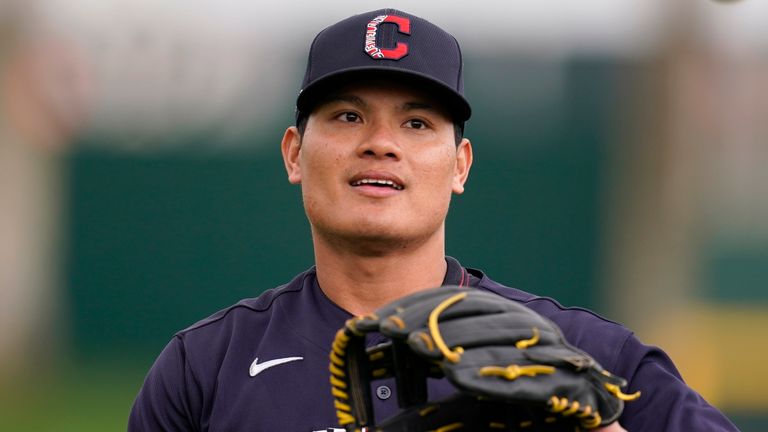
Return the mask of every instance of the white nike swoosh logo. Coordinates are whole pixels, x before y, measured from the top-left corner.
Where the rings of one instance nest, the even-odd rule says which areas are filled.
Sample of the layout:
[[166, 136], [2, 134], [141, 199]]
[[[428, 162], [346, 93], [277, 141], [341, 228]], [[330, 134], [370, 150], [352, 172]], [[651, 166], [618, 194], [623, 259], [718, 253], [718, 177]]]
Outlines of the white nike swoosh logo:
[[280, 358], [267, 361], [262, 363], [258, 363], [258, 358], [257, 356], [250, 366], [249, 372], [251, 377], [253, 377], [265, 370], [272, 367], [282, 364], [295, 361], [303, 360], [303, 357], [292, 357]]

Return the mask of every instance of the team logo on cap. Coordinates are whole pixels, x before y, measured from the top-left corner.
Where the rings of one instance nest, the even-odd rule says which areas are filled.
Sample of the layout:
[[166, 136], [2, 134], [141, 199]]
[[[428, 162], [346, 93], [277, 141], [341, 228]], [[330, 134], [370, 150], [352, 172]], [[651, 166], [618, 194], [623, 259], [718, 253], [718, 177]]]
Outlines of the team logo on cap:
[[398, 60], [404, 57], [408, 54], [409, 47], [407, 43], [402, 42], [398, 42], [394, 48], [390, 49], [378, 47], [376, 43], [376, 39], [378, 27], [381, 23], [392, 23], [397, 25], [399, 33], [410, 35], [410, 19], [403, 17], [391, 15], [381, 15], [372, 19], [367, 25], [364, 48], [366, 53], [374, 59], [385, 59]]

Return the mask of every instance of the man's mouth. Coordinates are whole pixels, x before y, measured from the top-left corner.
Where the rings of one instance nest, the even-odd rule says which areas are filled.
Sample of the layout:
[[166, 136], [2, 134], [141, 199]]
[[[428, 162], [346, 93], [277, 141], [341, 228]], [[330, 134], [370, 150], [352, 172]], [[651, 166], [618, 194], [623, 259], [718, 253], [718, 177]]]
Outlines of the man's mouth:
[[403, 190], [404, 186], [391, 180], [366, 178], [361, 179], [350, 182], [350, 185], [354, 187], [368, 185], [366, 186], [387, 187], [392, 188], [396, 190]]

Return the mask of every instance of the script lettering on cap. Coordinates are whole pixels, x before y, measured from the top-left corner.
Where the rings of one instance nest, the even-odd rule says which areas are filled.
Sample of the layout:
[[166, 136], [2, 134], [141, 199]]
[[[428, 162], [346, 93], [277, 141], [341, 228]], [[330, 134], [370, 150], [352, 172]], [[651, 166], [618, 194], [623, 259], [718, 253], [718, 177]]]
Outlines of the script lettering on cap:
[[400, 34], [410, 35], [410, 19], [403, 17], [391, 15], [381, 15], [372, 19], [367, 25], [364, 46], [365, 52], [374, 59], [382, 59], [399, 60], [407, 55], [409, 48], [407, 43], [401, 42], [397, 42], [395, 48], [388, 49], [377, 46], [376, 41], [378, 26], [382, 23], [392, 23], [396, 25]]

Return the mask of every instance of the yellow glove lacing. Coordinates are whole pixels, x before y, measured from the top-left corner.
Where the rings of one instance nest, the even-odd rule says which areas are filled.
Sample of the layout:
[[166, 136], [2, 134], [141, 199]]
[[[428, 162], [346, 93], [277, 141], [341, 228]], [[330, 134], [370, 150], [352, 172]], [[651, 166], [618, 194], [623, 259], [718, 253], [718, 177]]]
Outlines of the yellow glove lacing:
[[626, 394], [621, 391], [619, 386], [614, 384], [608, 383], [603, 384], [609, 392], [619, 399], [623, 401], [633, 401], [640, 397], [641, 393], [640, 391], [630, 394]]
[[352, 336], [364, 336], [364, 333], [357, 329], [356, 325], [359, 320], [364, 319], [377, 319], [374, 315], [363, 317], [358, 317], [347, 320], [345, 327], [337, 332], [332, 345], [329, 368], [331, 374], [330, 379], [338, 421], [342, 426], [356, 422], [356, 419], [352, 413], [352, 409], [349, 403], [350, 396], [347, 390], [349, 386], [347, 381], [348, 377], [344, 369], [347, 349], [347, 347]]
[[447, 360], [453, 363], [458, 363], [461, 355], [464, 351], [462, 347], [458, 346], [452, 351], [445, 343], [440, 333], [438, 325], [438, 318], [441, 313], [449, 307], [462, 300], [467, 296], [467, 293], [461, 293], [450, 297], [440, 303], [430, 314], [428, 320], [428, 328], [434, 341], [436, 346]]
[[[549, 403], [549, 410], [564, 417], [574, 415], [579, 418], [582, 426], [587, 429], [593, 429], [599, 427], [602, 421], [601, 414], [588, 405], [581, 406], [578, 401], [570, 401], [566, 398], [559, 398], [556, 396], [551, 396]], [[632, 394], [626, 394], [621, 391], [619, 386], [611, 383], [604, 383], [605, 388], [613, 395], [617, 398], [623, 401], [633, 401], [641, 396], [639, 391]], [[610, 375], [607, 371], [603, 371], [604, 375]]]

